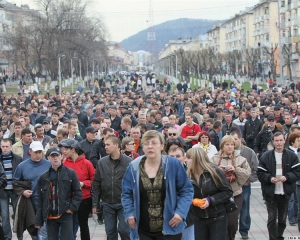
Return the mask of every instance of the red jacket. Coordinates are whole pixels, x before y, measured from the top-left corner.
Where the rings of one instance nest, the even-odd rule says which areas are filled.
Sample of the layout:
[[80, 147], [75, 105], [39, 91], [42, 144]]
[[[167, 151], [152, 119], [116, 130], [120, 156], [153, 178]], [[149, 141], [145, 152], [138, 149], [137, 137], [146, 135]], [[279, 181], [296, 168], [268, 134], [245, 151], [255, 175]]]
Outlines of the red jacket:
[[79, 181], [84, 183], [84, 185], [81, 190], [82, 190], [82, 199], [86, 199], [91, 197], [91, 192], [92, 182], [94, 178], [95, 172], [95, 170], [91, 162], [85, 158], [85, 155], [81, 155], [83, 156], [78, 157], [75, 162], [71, 159], [68, 158], [63, 161], [63, 164], [67, 167], [73, 169], [76, 173], [79, 180]]

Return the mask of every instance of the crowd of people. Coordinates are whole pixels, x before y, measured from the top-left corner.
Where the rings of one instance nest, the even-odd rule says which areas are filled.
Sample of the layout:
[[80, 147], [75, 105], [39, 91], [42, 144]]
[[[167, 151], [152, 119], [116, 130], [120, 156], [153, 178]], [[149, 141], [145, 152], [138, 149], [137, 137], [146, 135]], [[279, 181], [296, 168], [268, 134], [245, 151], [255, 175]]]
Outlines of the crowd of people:
[[[117, 88], [105, 88], [105, 81], [99, 81], [99, 92], [83, 91], [81, 85], [74, 94], [66, 93], [62, 95], [55, 94], [21, 93], [8, 96], [0, 95], [0, 121], [1, 125], [0, 138], [0, 194], [1, 224], [0, 239], [11, 240], [14, 232], [19, 240], [23, 239], [23, 234], [26, 229], [33, 239], [51, 240], [66, 239], [76, 239], [78, 234], [82, 240], [91, 239], [88, 220], [91, 215], [96, 213], [98, 224], [105, 224], [105, 230], [108, 240], [117, 240], [119, 235], [122, 240], [177, 239], [234, 240], [238, 232], [243, 239], [248, 239], [251, 226], [250, 204], [251, 198], [251, 184], [257, 180], [261, 182], [263, 196], [268, 214], [268, 231], [270, 240], [284, 239], [287, 217], [290, 225], [297, 226], [300, 233], [300, 186], [300, 94], [292, 89], [275, 86], [265, 90], [255, 88], [245, 91], [234, 82], [223, 84], [214, 81], [215, 89], [203, 88], [192, 90], [188, 88], [186, 83], [178, 83], [174, 91], [170, 92], [169, 81], [150, 83], [155, 76], [150, 74], [146, 79], [129, 77], [128, 81], [150, 81], [145, 90], [142, 83], [132, 83], [127, 92]], [[13, 226], [9, 223], [12, 215]]]

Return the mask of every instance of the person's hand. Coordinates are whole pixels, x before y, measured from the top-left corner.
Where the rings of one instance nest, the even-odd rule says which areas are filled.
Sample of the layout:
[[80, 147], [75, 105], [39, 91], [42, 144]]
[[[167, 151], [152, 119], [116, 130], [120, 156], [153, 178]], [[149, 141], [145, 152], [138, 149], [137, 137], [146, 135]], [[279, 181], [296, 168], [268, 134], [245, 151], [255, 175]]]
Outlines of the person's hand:
[[250, 181], [248, 179], [244, 184], [244, 186], [248, 186], [250, 183]]
[[227, 171], [235, 171], [235, 167], [231, 165], [227, 165], [226, 167]]
[[272, 177], [271, 179], [271, 183], [275, 184], [275, 183], [279, 182], [278, 181], [276, 177]]
[[82, 182], [80, 182], [80, 187], [81, 189], [84, 185], [84, 183]]
[[183, 219], [181, 216], [176, 213], [175, 213], [173, 217], [169, 222], [169, 225], [172, 227], [177, 227], [179, 224]]
[[205, 208], [209, 207], [209, 202], [206, 198], [205, 204], [202, 206], [199, 207], [202, 209], [207, 209]]
[[221, 165], [217, 167], [219, 167], [224, 173], [226, 171], [226, 167]]
[[281, 176], [279, 180], [277, 181], [285, 182], [287, 180], [285, 176]]
[[36, 227], [34, 228], [41, 229], [41, 226], [34, 226]]
[[30, 190], [26, 190], [23, 192], [23, 196], [27, 198], [31, 198], [29, 197], [34, 193]]
[[93, 208], [92, 210], [93, 214], [98, 214], [98, 209], [97, 208]]
[[136, 227], [136, 221], [134, 216], [130, 216], [132, 217], [129, 217], [127, 221], [128, 221], [128, 223], [132, 229], [135, 229]]

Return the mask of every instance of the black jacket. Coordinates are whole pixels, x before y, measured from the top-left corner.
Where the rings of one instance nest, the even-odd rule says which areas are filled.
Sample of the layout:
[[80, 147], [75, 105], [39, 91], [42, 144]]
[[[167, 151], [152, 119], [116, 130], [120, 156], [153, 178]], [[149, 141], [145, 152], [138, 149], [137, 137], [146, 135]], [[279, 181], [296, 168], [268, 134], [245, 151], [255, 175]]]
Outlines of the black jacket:
[[76, 114], [78, 118], [78, 121], [84, 125], [86, 127], [88, 127], [88, 118], [86, 113], [82, 112], [78, 113], [80, 114]]
[[211, 144], [215, 146], [219, 152], [220, 148], [220, 142], [218, 134], [214, 129], [213, 129], [209, 131], [209, 134], [211, 138]]
[[44, 115], [42, 115], [36, 119], [36, 124], [39, 124], [37, 123], [42, 124], [43, 124], [43, 122], [46, 118], [48, 116]]
[[259, 153], [260, 155], [268, 150], [267, 147], [270, 142], [272, 142], [272, 137], [276, 132], [280, 132], [280, 129], [277, 128], [277, 126], [275, 126], [274, 130], [270, 132], [265, 128], [260, 131], [255, 137], [254, 148], [252, 149], [256, 152], [254, 153]]
[[118, 116], [114, 116], [116, 117], [112, 120], [111, 118], [111, 128], [112, 128], [117, 131], [121, 130], [120, 123], [121, 125], [121, 118]]
[[215, 170], [221, 178], [223, 182], [218, 188], [211, 175], [208, 171], [204, 171], [200, 176], [199, 185], [194, 178], [190, 180], [194, 188], [194, 198], [201, 198], [199, 199], [210, 197], [211, 203], [209, 207], [205, 209], [202, 209], [193, 205], [192, 206], [192, 212], [195, 218], [199, 219], [217, 217], [219, 212], [220, 213], [224, 212], [226, 214], [224, 203], [228, 202], [229, 199], [233, 196], [233, 192], [231, 187], [224, 174], [220, 169], [216, 167]]
[[[65, 213], [68, 209], [75, 213], [78, 209], [82, 198], [82, 194], [78, 178], [74, 170], [61, 165], [58, 169], [58, 187], [59, 191], [58, 198], [58, 215]], [[49, 215], [51, 211], [50, 194], [51, 189], [50, 186], [50, 168], [40, 176], [37, 183], [38, 195], [38, 199], [37, 204], [35, 226], [43, 226], [43, 223], [46, 222]]]
[[[82, 149], [84, 150], [86, 159], [90, 160], [90, 157], [92, 146], [97, 143], [101, 141], [97, 139], [96, 139], [92, 142], [90, 142], [86, 139], [80, 142], [80, 144]], [[95, 168], [96, 168], [97, 162], [94, 161], [94, 162], [91, 161], [94, 167]]]
[[119, 160], [112, 160], [110, 156], [107, 156], [98, 161], [95, 176], [93, 182], [92, 188], [93, 206], [94, 208], [98, 208], [98, 204], [101, 197], [103, 202], [108, 203], [121, 203], [122, 184], [122, 180], [126, 170], [129, 164], [132, 160], [131, 158], [125, 155], [121, 154]]
[[249, 120], [247, 120], [244, 126], [244, 129], [242, 133], [243, 137], [246, 142], [246, 144], [248, 147], [253, 149], [254, 145], [254, 142], [256, 137], [261, 130], [263, 125], [263, 122], [257, 118], [253, 121]]
[[[257, 170], [257, 175], [262, 187], [262, 192], [265, 199], [270, 201], [274, 199], [275, 184], [271, 183], [271, 178], [276, 176], [276, 162], [274, 150], [271, 150], [266, 152], [261, 156]], [[295, 187], [295, 182], [300, 179], [300, 164], [297, 156], [294, 152], [284, 149], [282, 157], [282, 171], [283, 171], [282, 175], [286, 177], [286, 181], [283, 184], [283, 186], [286, 198], [290, 198], [291, 194], [294, 193]]]
[[98, 165], [97, 164], [100, 159], [101, 158], [107, 156], [106, 150], [105, 149], [105, 145], [103, 139], [93, 144], [93, 145], [91, 149], [90, 156], [89, 155], [90, 159], [89, 160], [91, 161], [94, 167]]

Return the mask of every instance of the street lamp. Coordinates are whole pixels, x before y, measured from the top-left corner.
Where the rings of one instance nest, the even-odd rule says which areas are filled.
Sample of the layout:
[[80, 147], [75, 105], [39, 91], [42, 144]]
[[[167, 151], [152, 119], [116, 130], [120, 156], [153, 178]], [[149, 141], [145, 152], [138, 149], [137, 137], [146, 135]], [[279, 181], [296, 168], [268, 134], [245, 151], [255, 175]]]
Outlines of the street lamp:
[[59, 67], [58, 65], [59, 69], [59, 94], [61, 97], [62, 89], [61, 74], [61, 63], [60, 59], [65, 57], [65, 55], [59, 55], [58, 59], [58, 63]]
[[176, 60], [176, 80], [177, 78], [178, 66], [178, 62], [177, 55], [178, 54], [174, 53], [169, 56], [175, 56]]
[[72, 90], [72, 94], [74, 92], [73, 85], [73, 64], [72, 60], [75, 59], [77, 59], [77, 57], [72, 57], [71, 60], [71, 76]]

